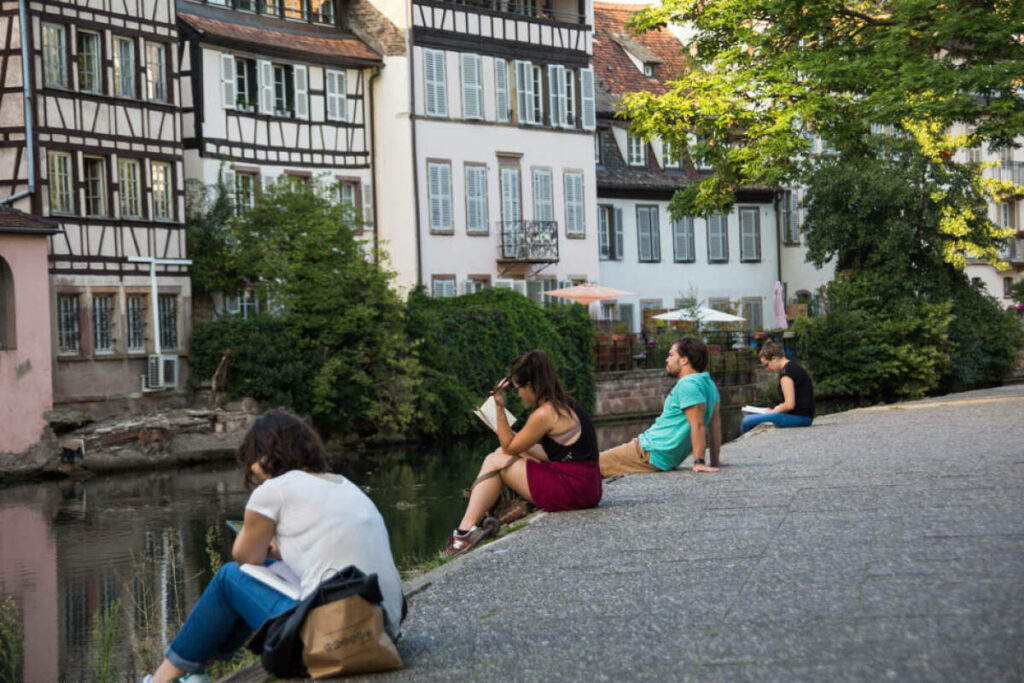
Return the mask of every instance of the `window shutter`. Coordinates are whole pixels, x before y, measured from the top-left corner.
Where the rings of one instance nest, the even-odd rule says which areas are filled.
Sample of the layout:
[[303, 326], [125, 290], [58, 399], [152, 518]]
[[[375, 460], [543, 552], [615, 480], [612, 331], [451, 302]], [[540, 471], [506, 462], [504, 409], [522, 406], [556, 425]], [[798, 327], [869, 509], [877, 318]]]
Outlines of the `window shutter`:
[[221, 53], [221, 77], [222, 99], [222, 105], [224, 109], [236, 109], [235, 72], [235, 61], [232, 54]]
[[579, 235], [585, 233], [585, 227], [583, 217], [583, 176], [579, 173], [566, 173], [565, 179], [566, 223], [566, 235]]
[[648, 210], [649, 216], [649, 222], [651, 245], [651, 259], [654, 261], [661, 261], [660, 246], [660, 231], [658, 210], [656, 207]]
[[599, 207], [598, 212], [599, 223], [598, 227], [599, 249], [599, 258], [602, 260], [608, 260], [610, 256], [609, 248], [610, 246], [610, 226], [608, 225], [609, 211], [603, 207]]
[[373, 197], [372, 186], [369, 182], [361, 184], [361, 194], [363, 214], [365, 224], [372, 224], [373, 220]]
[[486, 166], [467, 166], [465, 171], [467, 206], [467, 232], [487, 232]]
[[222, 170], [222, 179], [226, 195], [230, 202], [234, 205], [236, 200], [236, 176], [234, 170], [224, 167]]
[[565, 123], [565, 74], [564, 67], [560, 65], [548, 65], [549, 102], [550, 122], [553, 127], [564, 127]]
[[339, 121], [347, 121], [347, 82], [346, 73], [342, 71], [326, 71], [325, 75], [326, 87], [326, 115], [328, 120]]
[[428, 185], [429, 207], [429, 222], [431, 231], [440, 229], [441, 221], [440, 176], [439, 165], [435, 164], [428, 164]]
[[615, 242], [615, 260], [623, 260], [624, 256], [624, 230], [623, 209], [617, 206], [614, 211], [615, 213], [614, 220]]
[[534, 109], [534, 96], [532, 66], [531, 62], [522, 60], [515, 60], [517, 99], [517, 119], [519, 123], [534, 123], [533, 113]]
[[293, 70], [294, 96], [295, 114], [297, 119], [309, 119], [309, 104], [308, 71], [306, 65], [294, 65]]
[[462, 96], [463, 118], [468, 119], [482, 119], [480, 56], [472, 53], [461, 53]]
[[596, 124], [595, 85], [593, 68], [586, 68], [579, 71], [580, 75], [581, 95], [581, 115], [582, 127], [586, 130], [595, 130]]
[[637, 212], [638, 248], [639, 261], [643, 262], [651, 260], [650, 214], [644, 207], [638, 207]]
[[423, 53], [425, 78], [426, 114], [433, 116], [447, 116], [446, 70], [445, 65], [445, 51], [430, 49], [425, 49]]
[[259, 111], [261, 114], [272, 115], [274, 112], [274, 93], [273, 72], [272, 63], [268, 60], [258, 60], [257, 65], [257, 74], [259, 98]]
[[440, 173], [439, 177], [440, 203], [440, 227], [444, 230], [452, 230], [451, 184], [450, 173], [450, 165], [444, 164], [438, 165]]
[[553, 211], [552, 188], [552, 176], [550, 170], [533, 170], [534, 219], [538, 221], [550, 221], [554, 220]]
[[507, 62], [501, 58], [494, 58], [495, 74], [496, 110], [496, 117], [498, 122], [510, 122], [509, 82]]

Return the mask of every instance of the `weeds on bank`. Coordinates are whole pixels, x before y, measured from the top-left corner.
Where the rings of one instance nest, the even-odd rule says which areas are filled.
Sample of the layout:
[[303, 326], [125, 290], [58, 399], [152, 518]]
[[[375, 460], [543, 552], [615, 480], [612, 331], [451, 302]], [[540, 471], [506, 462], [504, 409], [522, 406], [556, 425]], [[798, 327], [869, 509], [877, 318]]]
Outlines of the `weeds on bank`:
[[[454, 558], [441, 556], [439, 551], [438, 554], [425, 557], [418, 555], [408, 555], [401, 558], [399, 564], [408, 568], [401, 571], [401, 577], [403, 581], [408, 581], [430, 571], [446, 564]], [[526, 525], [526, 521], [519, 521], [502, 527], [495, 538], [486, 540], [479, 547], [485, 547], [494, 541], [518, 530]]]
[[122, 681], [124, 673], [121, 668], [122, 658], [119, 649], [123, 642], [125, 626], [125, 617], [122, 600], [119, 598], [94, 615], [93, 622], [90, 667], [95, 681], [104, 683]]
[[7, 597], [0, 600], [0, 683], [18, 683], [23, 680], [22, 672], [24, 661], [24, 634], [21, 615], [16, 603], [12, 597]]

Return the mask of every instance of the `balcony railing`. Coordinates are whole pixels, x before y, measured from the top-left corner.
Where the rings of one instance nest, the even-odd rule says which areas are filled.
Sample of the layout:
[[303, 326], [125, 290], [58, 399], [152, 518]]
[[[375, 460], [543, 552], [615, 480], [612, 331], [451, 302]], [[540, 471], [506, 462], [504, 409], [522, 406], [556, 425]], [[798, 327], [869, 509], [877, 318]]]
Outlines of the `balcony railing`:
[[573, 9], [553, 7], [551, 1], [523, 0], [432, 0], [442, 4], [459, 5], [489, 12], [499, 15], [530, 19], [545, 22], [558, 22], [574, 24], [584, 24], [587, 18]]
[[497, 226], [501, 239], [499, 259], [505, 261], [534, 262], [546, 262], [553, 263], [558, 261], [558, 225], [556, 221], [519, 220], [521, 221], [498, 221]]

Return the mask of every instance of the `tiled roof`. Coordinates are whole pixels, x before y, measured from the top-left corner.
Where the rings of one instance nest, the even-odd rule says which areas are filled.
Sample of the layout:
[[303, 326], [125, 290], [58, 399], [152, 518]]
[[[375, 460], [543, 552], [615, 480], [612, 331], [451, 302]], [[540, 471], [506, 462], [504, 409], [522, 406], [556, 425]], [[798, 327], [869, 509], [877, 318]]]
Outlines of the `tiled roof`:
[[[648, 6], [643, 4], [627, 5], [595, 2], [594, 7], [595, 18], [593, 67], [598, 81], [598, 111], [603, 114], [615, 111], [614, 104], [624, 93], [646, 90], [659, 94], [668, 91], [663, 82], [674, 80], [688, 68], [688, 60], [683, 51], [683, 44], [666, 28], [633, 35], [625, 26], [631, 15]], [[650, 78], [644, 76], [627, 54], [627, 49], [638, 59], [652, 64], [654, 77]]]
[[599, 126], [602, 162], [596, 169], [597, 193], [599, 197], [611, 193], [626, 191], [634, 192], [639, 190], [668, 194], [700, 179], [701, 174], [687, 164], [682, 170], [674, 169], [666, 170], [659, 167], [648, 148], [647, 165], [643, 167], [634, 167], [627, 164], [615, 140], [611, 127]]
[[0, 232], [54, 234], [61, 231], [59, 224], [53, 221], [7, 207], [0, 207]]
[[276, 54], [296, 54], [330, 63], [359, 61], [366, 62], [381, 62], [381, 56], [358, 38], [352, 35], [337, 35], [306, 33], [283, 26], [279, 28], [252, 25], [243, 21], [235, 22], [180, 11], [176, 14], [180, 20], [200, 34], [201, 39], [240, 45], [257, 52]]

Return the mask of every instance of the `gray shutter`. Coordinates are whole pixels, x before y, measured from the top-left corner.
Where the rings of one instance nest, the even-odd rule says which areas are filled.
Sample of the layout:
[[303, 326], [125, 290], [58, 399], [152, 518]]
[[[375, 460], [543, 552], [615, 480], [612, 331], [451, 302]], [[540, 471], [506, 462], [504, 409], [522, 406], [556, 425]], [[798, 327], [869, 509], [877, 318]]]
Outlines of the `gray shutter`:
[[548, 170], [537, 169], [533, 171], [534, 218], [539, 221], [550, 221], [554, 220], [552, 189], [552, 173]]
[[533, 102], [533, 78], [531, 62], [523, 60], [515, 60], [515, 67], [517, 98], [517, 119], [519, 123], [534, 123], [533, 116], [534, 109]]
[[651, 261], [651, 255], [650, 213], [645, 207], [638, 207], [636, 212], [637, 218], [638, 252], [639, 261]]
[[498, 122], [510, 122], [509, 84], [507, 63], [504, 59], [496, 57], [494, 60], [495, 71], [496, 117]]
[[581, 118], [583, 130], [594, 130], [596, 126], [595, 82], [593, 69], [588, 68], [584, 69], [580, 69], [581, 99]]
[[301, 119], [309, 119], [309, 102], [308, 71], [306, 65], [294, 65], [293, 70], [294, 98], [295, 117]]
[[222, 53], [220, 58], [221, 64], [221, 75], [222, 105], [224, 109], [235, 109], [236, 103], [235, 61], [232, 54]]
[[614, 221], [616, 260], [623, 260], [624, 256], [624, 226], [623, 209], [617, 206], [614, 211], [615, 212]]
[[610, 256], [609, 248], [611, 239], [609, 222], [609, 212], [603, 207], [598, 207], [598, 214], [599, 222], [598, 227], [599, 249], [599, 258], [602, 260], [608, 260]]
[[461, 61], [462, 95], [463, 119], [482, 119], [482, 110], [480, 62], [480, 56], [472, 53], [464, 53], [460, 54]]

